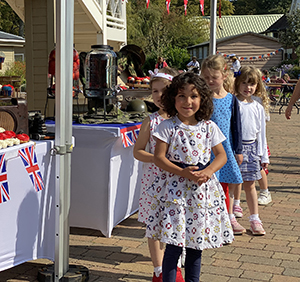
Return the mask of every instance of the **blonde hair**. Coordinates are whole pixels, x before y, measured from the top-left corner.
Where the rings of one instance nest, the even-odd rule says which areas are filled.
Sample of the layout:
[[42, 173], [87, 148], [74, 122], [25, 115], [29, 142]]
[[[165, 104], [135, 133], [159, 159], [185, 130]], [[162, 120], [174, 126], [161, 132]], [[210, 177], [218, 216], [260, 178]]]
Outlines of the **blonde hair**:
[[233, 89], [234, 82], [234, 78], [233, 74], [229, 69], [227, 64], [223, 56], [217, 54], [215, 55], [211, 55], [206, 58], [203, 62], [201, 68], [201, 72], [203, 72], [206, 68], [209, 72], [211, 70], [220, 71], [226, 78], [224, 79], [223, 86], [225, 90], [231, 93], [233, 93], [234, 87]]
[[257, 84], [256, 90], [254, 94], [253, 95], [258, 97], [262, 100], [262, 104], [264, 108], [266, 116], [270, 115], [269, 114], [270, 104], [270, 100], [268, 95], [264, 84], [262, 78], [262, 74], [260, 70], [252, 66], [243, 66], [240, 71], [242, 71], [240, 75], [236, 77], [235, 82], [235, 91], [237, 94], [241, 83], [244, 82], [248, 82], [252, 83]]

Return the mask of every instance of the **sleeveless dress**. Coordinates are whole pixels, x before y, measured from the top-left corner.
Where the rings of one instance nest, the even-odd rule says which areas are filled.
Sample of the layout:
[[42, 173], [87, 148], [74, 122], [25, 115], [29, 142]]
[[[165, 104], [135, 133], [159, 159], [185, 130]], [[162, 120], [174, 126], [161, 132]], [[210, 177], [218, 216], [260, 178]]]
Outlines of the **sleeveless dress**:
[[[153, 183], [148, 189], [148, 193], [152, 198], [151, 207], [146, 228], [146, 237], [158, 240], [167, 244], [196, 249], [200, 250], [219, 247], [226, 243], [232, 242], [234, 238], [224, 199], [225, 197], [222, 187], [213, 173], [212, 178], [200, 186], [196, 183], [183, 177], [164, 171], [160, 169], [160, 174], [158, 174]], [[176, 116], [164, 121], [160, 124], [157, 131], [154, 136], [170, 145], [167, 153], [167, 157], [170, 161], [187, 165], [193, 165], [204, 166], [210, 163], [211, 148], [222, 142], [225, 138], [221, 131], [213, 121], [200, 121], [196, 126], [190, 126], [183, 124]]]
[[[233, 143], [231, 129], [231, 121], [233, 109], [233, 99], [236, 99], [232, 94], [228, 93], [224, 98], [219, 99], [213, 98], [214, 110], [212, 115], [211, 120], [215, 122], [225, 136], [226, 140], [222, 142], [222, 144], [227, 155], [227, 162], [220, 170], [215, 173], [220, 182], [227, 183], [231, 183], [235, 184], [244, 183], [241, 174], [240, 169], [235, 158], [233, 150]], [[212, 160], [214, 159], [214, 155], [212, 152]]]
[[[154, 179], [156, 174], [158, 173], [159, 169], [154, 163], [143, 163], [143, 170], [141, 182], [141, 189], [140, 194], [139, 203], [138, 222], [146, 223], [150, 206], [151, 200], [149, 196], [146, 191], [152, 183]], [[155, 112], [149, 115], [150, 121], [150, 136], [148, 144], [148, 152], [154, 154], [155, 146], [156, 142], [154, 138], [153, 139], [153, 134], [159, 124], [164, 120], [158, 113], [159, 112]]]

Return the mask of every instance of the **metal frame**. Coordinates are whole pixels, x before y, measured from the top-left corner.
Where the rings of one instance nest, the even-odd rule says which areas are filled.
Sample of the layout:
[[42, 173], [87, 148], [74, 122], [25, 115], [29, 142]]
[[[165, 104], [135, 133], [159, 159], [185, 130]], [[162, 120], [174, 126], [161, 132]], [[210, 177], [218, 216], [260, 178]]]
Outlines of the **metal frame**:
[[55, 60], [56, 70], [56, 82], [55, 121], [56, 125], [55, 130], [55, 148], [56, 156], [55, 177], [56, 175], [55, 184], [56, 193], [55, 206], [56, 223], [55, 226], [55, 274], [54, 281], [58, 281], [69, 271], [69, 224], [70, 194], [71, 164], [72, 138], [72, 80], [73, 58], [73, 44], [74, 22], [74, 0], [56, 0], [55, 4], [56, 14], [56, 56]]

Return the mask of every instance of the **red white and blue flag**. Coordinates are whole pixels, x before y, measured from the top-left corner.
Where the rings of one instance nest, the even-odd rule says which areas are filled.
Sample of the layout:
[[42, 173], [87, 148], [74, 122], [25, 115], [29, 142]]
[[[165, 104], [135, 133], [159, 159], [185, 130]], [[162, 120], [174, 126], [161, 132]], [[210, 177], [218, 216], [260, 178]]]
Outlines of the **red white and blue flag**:
[[122, 138], [123, 147], [125, 148], [130, 146], [134, 145], [137, 139], [141, 125], [142, 124], [137, 124], [139, 125], [136, 125], [129, 127], [122, 128], [120, 131]]
[[33, 184], [36, 191], [37, 192], [44, 189], [44, 185], [42, 177], [37, 160], [36, 154], [34, 148], [34, 146], [30, 146], [19, 150], [19, 156], [20, 156], [27, 171], [29, 177]]
[[1, 154], [3, 155], [0, 155], [0, 204], [10, 200], [9, 191], [8, 187], [7, 174], [5, 160], [5, 154]]

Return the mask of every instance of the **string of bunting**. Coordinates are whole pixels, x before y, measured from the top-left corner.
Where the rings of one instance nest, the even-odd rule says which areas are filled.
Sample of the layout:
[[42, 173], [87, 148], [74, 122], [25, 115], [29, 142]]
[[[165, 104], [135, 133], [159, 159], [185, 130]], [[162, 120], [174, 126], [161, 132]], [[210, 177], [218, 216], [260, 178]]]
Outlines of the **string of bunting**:
[[[265, 60], [271, 57], [272, 56], [277, 55], [281, 50], [282, 52], [283, 48], [280, 48], [272, 52], [265, 54], [263, 54], [258, 56], [242, 57], [244, 56], [237, 57], [240, 61], [251, 60], [249, 61], [260, 60]], [[228, 54], [222, 53], [217, 51], [217, 54], [219, 54], [223, 56], [225, 58], [230, 58], [230, 55]]]
[[[204, 16], [204, 0], [199, 0], [200, 9], [203, 16]], [[187, 10], [188, 0], [183, 0], [184, 2], [184, 7], [185, 15], [187, 15]], [[169, 15], [169, 12], [171, 0], [166, 0], [166, 8]], [[221, 0], [219, 0], [219, 6], [218, 10], [219, 18], [221, 18]], [[149, 8], [150, 0], [146, 0], [146, 5], [147, 9]]]

